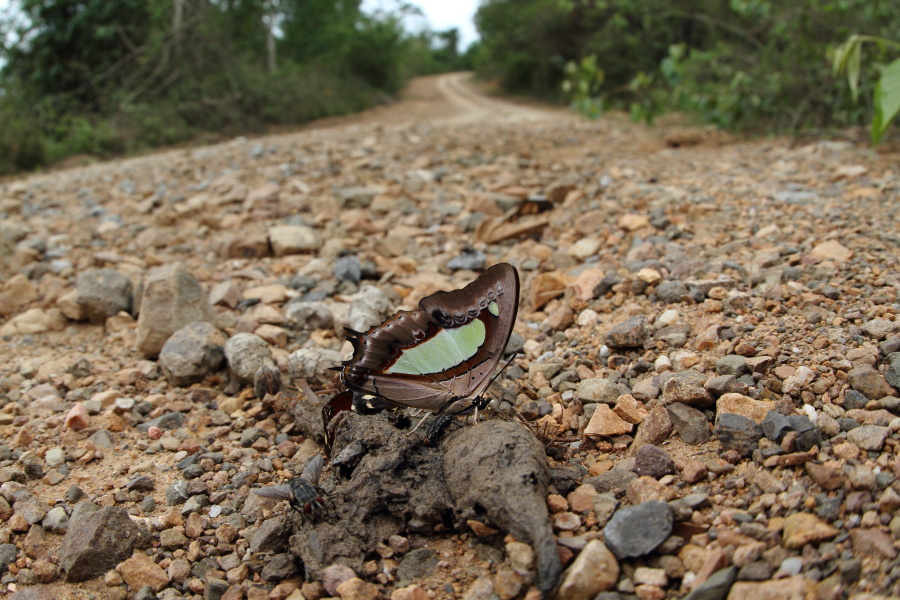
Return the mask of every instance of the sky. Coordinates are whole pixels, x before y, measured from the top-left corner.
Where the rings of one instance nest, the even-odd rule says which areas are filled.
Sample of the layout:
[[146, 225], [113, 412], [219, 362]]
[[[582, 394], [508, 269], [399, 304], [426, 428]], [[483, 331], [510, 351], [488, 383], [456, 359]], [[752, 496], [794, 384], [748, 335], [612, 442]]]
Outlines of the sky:
[[[460, 47], [462, 51], [478, 38], [477, 32], [474, 25], [474, 16], [481, 0], [410, 0], [410, 4], [418, 6], [424, 14], [428, 25], [432, 30], [439, 31], [454, 27], [458, 28], [460, 32]], [[369, 10], [380, 6], [388, 9], [396, 7], [397, 3], [390, 0], [363, 0], [362, 6], [364, 10]], [[407, 27], [412, 30], [424, 26], [412, 21], [407, 23]]]

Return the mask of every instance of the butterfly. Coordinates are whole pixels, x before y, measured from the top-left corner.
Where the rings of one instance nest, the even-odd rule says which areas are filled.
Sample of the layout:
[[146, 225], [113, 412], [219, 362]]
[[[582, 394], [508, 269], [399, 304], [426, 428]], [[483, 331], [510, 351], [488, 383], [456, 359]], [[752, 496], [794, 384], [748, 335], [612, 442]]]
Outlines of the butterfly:
[[[509, 340], [517, 314], [519, 295], [519, 275], [511, 264], [500, 263], [484, 271], [478, 278], [459, 290], [438, 292], [421, 299], [416, 310], [399, 312], [382, 323], [363, 333], [346, 329], [354, 354], [339, 367], [341, 379], [351, 393], [353, 407], [360, 412], [382, 409], [388, 406], [404, 406], [426, 410], [443, 415], [463, 414], [484, 405], [481, 395], [490, 383], [492, 374], [502, 357]], [[347, 403], [349, 396], [338, 394], [338, 403]]]

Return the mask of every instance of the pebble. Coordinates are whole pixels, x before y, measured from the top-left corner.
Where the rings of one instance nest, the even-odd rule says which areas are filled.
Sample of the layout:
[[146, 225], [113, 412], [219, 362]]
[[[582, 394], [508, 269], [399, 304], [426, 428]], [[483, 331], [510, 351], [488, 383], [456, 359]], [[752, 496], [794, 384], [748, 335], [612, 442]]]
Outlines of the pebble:
[[598, 593], [614, 588], [619, 577], [619, 565], [613, 553], [601, 542], [597, 540], [591, 540], [583, 549], [561, 577], [561, 582], [555, 596], [560, 600], [578, 600], [594, 598]]
[[855, 428], [847, 433], [847, 441], [865, 451], [881, 451], [884, 446], [887, 439], [891, 434], [891, 429], [888, 427], [881, 427], [873, 425], [863, 425]]
[[699, 445], [705, 443], [709, 438], [711, 434], [708, 422], [704, 414], [700, 411], [692, 407], [682, 403], [673, 403], [666, 406], [669, 418], [675, 430], [684, 442], [693, 445]]
[[749, 456], [756, 448], [759, 441], [763, 436], [762, 428], [750, 419], [744, 416], [728, 413], [721, 413], [717, 415], [715, 426], [715, 432], [723, 448], [737, 451], [742, 456]]
[[672, 514], [670, 508], [664, 501], [652, 500], [636, 506], [622, 508], [616, 511], [612, 518], [603, 530], [606, 545], [618, 559], [645, 555], [651, 552], [663, 542], [669, 535], [672, 529]]

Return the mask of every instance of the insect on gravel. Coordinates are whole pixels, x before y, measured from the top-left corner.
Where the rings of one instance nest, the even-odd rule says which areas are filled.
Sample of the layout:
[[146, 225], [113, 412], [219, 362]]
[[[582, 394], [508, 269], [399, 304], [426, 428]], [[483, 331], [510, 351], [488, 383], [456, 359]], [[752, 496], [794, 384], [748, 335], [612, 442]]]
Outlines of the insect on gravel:
[[320, 519], [322, 514], [328, 513], [322, 493], [317, 487], [323, 467], [324, 461], [322, 455], [318, 455], [309, 461], [299, 477], [294, 477], [286, 483], [256, 489], [252, 491], [262, 497], [288, 501], [290, 506], [296, 510], [305, 518], [316, 520]]

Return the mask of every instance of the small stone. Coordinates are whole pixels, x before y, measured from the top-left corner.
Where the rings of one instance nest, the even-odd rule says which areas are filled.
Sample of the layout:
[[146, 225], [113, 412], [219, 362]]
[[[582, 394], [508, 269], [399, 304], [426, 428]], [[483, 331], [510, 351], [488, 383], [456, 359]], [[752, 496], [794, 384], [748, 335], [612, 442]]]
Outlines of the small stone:
[[831, 491], [842, 488], [846, 482], [846, 477], [840, 469], [834, 468], [812, 462], [808, 462], [804, 464], [807, 472], [810, 476], [819, 486], [828, 491]]
[[705, 478], [708, 473], [708, 469], [705, 464], [693, 458], [692, 460], [686, 461], [682, 469], [682, 478], [688, 483], [696, 483]]
[[891, 429], [888, 427], [883, 427], [872, 425], [863, 425], [852, 430], [847, 433], [847, 441], [866, 451], [881, 451], [883, 448], [887, 439], [891, 434]]
[[[409, 586], [395, 589], [391, 594], [390, 600], [428, 600], [429, 597], [426, 591], [418, 585], [411, 585]], [[288, 600], [293, 600], [289, 598]]]
[[649, 476], [658, 479], [663, 476], [668, 474], [675, 473], [675, 463], [671, 456], [664, 450], [652, 444], [643, 445], [634, 455], [635, 459], [635, 465], [634, 472], [640, 476]]
[[159, 353], [159, 363], [169, 384], [176, 387], [187, 387], [202, 380], [209, 375], [219, 370], [225, 359], [223, 348], [226, 341], [226, 335], [210, 323], [201, 321], [189, 324], [175, 332], [165, 343]]
[[80, 402], [77, 402], [68, 413], [65, 420], [65, 427], [74, 431], [79, 431], [89, 426], [90, 424], [90, 418], [84, 404]]
[[748, 418], [740, 415], [727, 413], [717, 414], [715, 432], [723, 448], [735, 450], [742, 456], [749, 456], [757, 446], [758, 441], [764, 436], [761, 427]]
[[876, 400], [886, 396], [897, 395], [881, 373], [873, 367], [869, 365], [862, 365], [848, 371], [848, 380], [852, 388], [864, 394], [867, 398]]
[[849, 249], [836, 240], [828, 240], [817, 245], [807, 254], [808, 258], [816, 260], [832, 260], [841, 263], [845, 262], [853, 256], [853, 251]]
[[197, 279], [181, 265], [177, 263], [152, 269], [145, 280], [137, 326], [136, 343], [138, 350], [148, 358], [155, 358], [171, 335], [183, 327], [197, 321], [215, 322], [215, 315], [209, 302], [207, 294]]
[[750, 374], [751, 370], [745, 357], [738, 355], [728, 355], [719, 359], [716, 363], [716, 371], [717, 375], [732, 375], [739, 377]]
[[276, 225], [268, 229], [269, 242], [276, 257], [314, 252], [322, 247], [322, 241], [318, 233], [313, 228], [303, 225]]
[[104, 323], [107, 318], [115, 316], [121, 311], [130, 312], [132, 303], [132, 283], [129, 277], [112, 269], [89, 269], [79, 274], [76, 280], [76, 302], [80, 307], [85, 317], [93, 323], [98, 324]]
[[680, 403], [692, 406], [705, 407], [712, 405], [713, 400], [709, 392], [705, 387], [707, 377], [696, 371], [689, 369], [676, 373], [663, 383], [663, 398], [667, 404]]
[[575, 394], [578, 399], [583, 403], [588, 403], [599, 402], [611, 406], [615, 404], [617, 399], [621, 393], [617, 385], [613, 382], [607, 379], [601, 378], [593, 378], [581, 381], [576, 385]]
[[603, 436], [607, 437], [619, 435], [631, 432], [633, 425], [622, 419], [606, 404], [597, 404], [597, 407], [589, 423], [584, 431], [584, 436]]
[[641, 423], [638, 429], [633, 443], [629, 448], [628, 453], [632, 455], [645, 445], [649, 444], [658, 445], [662, 444], [669, 436], [673, 430], [673, 426], [666, 408], [662, 406], [656, 406]]
[[686, 596], [683, 600], [724, 600], [728, 594], [734, 583], [737, 576], [737, 569], [733, 566], [717, 571], [709, 577]]
[[101, 508], [89, 503], [79, 503], [73, 511], [59, 553], [59, 570], [62, 577], [69, 582], [80, 582], [99, 576], [130, 555], [143, 536], [141, 529], [133, 522], [123, 508], [109, 506]]
[[672, 529], [672, 515], [671, 510], [665, 502], [654, 500], [636, 506], [623, 508], [618, 510], [603, 530], [606, 545], [617, 558], [624, 558], [642, 556], [652, 551], [668, 537]]
[[761, 424], [774, 406], [773, 402], [760, 401], [738, 393], [725, 393], [716, 402], [716, 410], [718, 414], [725, 413], [740, 415], [748, 418], [757, 424]]
[[520, 542], [510, 542], [505, 545], [505, 550], [511, 566], [515, 572], [523, 576], [527, 576], [533, 573], [535, 562], [535, 554], [533, 549], [527, 544]]
[[352, 577], [338, 584], [336, 591], [343, 600], [374, 600], [378, 597], [379, 593], [378, 587], [374, 585], [356, 577]]
[[612, 348], [620, 349], [631, 348], [638, 348], [642, 347], [648, 338], [650, 333], [646, 317], [641, 314], [615, 326], [607, 333], [606, 340], [606, 344]]
[[694, 408], [682, 403], [674, 403], [666, 406], [667, 411], [675, 430], [685, 443], [692, 445], [699, 445], [705, 443], [710, 437], [710, 432], [709, 423], [702, 412]]
[[168, 577], [164, 570], [149, 557], [141, 553], [135, 553], [132, 557], [124, 561], [118, 568], [123, 578], [132, 590], [137, 590], [145, 586], [149, 586], [153, 591], [158, 592], [168, 585]]
[[825, 541], [835, 537], [840, 532], [811, 513], [798, 512], [787, 517], [784, 522], [783, 545], [789, 549], [801, 549], [805, 544]]
[[619, 573], [619, 565], [613, 553], [599, 540], [591, 540], [585, 547], [563, 574], [558, 590], [555, 596], [558, 600], [584, 600], [591, 599], [599, 593], [613, 588], [618, 581]]
[[890, 535], [881, 529], [874, 528], [872, 529], [854, 529], [850, 531], [850, 537], [854, 552], [860, 554], [871, 555], [889, 560], [893, 560], [897, 555], [897, 550], [893, 545]]

